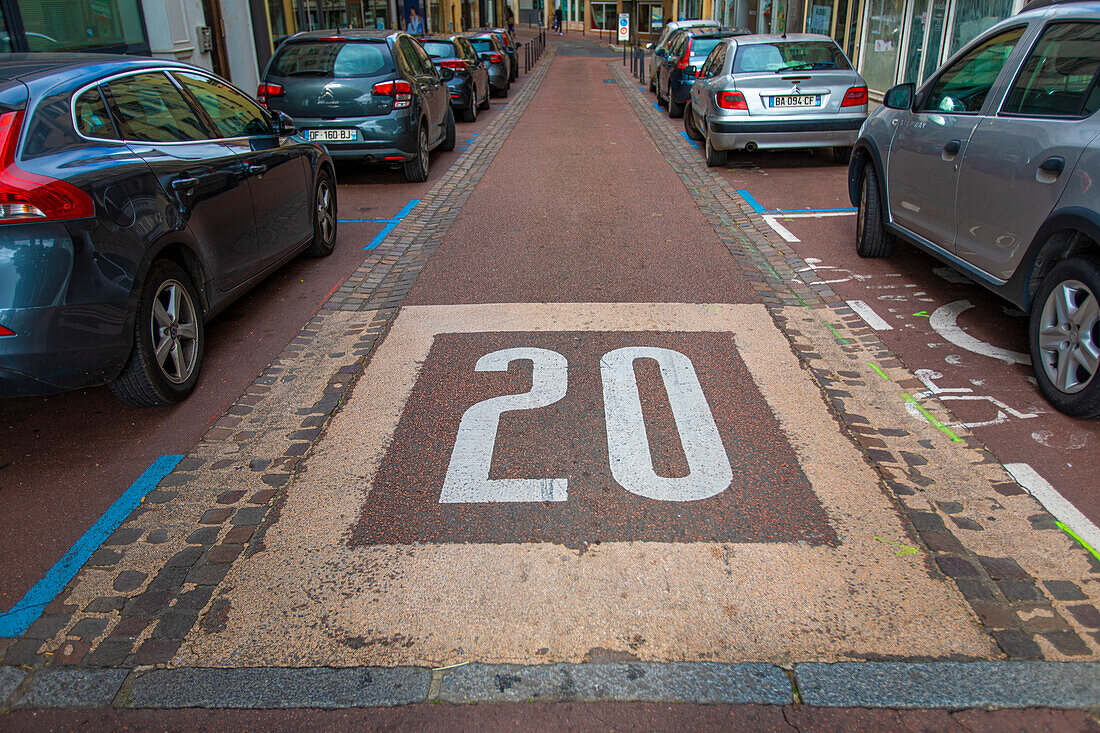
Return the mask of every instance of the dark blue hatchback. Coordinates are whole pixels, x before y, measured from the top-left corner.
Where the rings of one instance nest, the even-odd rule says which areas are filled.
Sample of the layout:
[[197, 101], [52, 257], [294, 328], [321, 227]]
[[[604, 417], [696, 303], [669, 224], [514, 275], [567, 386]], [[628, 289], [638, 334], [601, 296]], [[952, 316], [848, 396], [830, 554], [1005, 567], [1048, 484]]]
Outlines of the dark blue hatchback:
[[336, 199], [332, 162], [322, 147], [290, 137], [295, 131], [286, 116], [272, 115], [229, 84], [201, 69], [160, 60], [73, 54], [13, 54], [0, 63], [0, 396], [36, 395], [107, 383], [120, 399], [136, 405], [162, 405], [180, 401], [194, 389], [201, 368], [205, 322], [286, 261], [303, 251], [322, 256], [332, 251], [336, 234]]

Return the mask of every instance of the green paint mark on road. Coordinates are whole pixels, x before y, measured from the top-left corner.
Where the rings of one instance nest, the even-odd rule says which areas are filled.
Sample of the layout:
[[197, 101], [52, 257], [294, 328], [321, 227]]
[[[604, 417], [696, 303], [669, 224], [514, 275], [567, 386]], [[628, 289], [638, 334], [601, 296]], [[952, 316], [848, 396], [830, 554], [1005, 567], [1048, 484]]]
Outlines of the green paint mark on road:
[[925, 311], [921, 311], [913, 314], [915, 316], [921, 317], [930, 318], [930, 314], [929, 314]]
[[962, 439], [955, 434], [945, 425], [933, 416], [923, 407], [909, 393], [903, 393], [903, 396], [906, 401], [914, 405], [919, 412], [935, 427], [949, 437], [952, 441], [959, 442], [963, 442]]
[[[848, 344], [852, 342], [850, 340], [842, 337], [835, 327], [827, 323], [825, 324], [834, 335], [837, 341], [842, 344]], [[805, 303], [802, 304], [805, 305]]]
[[1061, 521], [1056, 520], [1056, 525], [1063, 531], [1079, 543], [1091, 554], [1100, 562], [1100, 551], [1092, 547]]
[[886, 381], [890, 381], [890, 377], [878, 366], [872, 362], [867, 362], [872, 368], [881, 377]]
[[895, 546], [902, 549], [895, 552], [895, 555], [900, 556], [906, 555], [919, 554], [919, 549], [896, 541], [888, 540], [875, 536], [874, 539], [881, 542]]

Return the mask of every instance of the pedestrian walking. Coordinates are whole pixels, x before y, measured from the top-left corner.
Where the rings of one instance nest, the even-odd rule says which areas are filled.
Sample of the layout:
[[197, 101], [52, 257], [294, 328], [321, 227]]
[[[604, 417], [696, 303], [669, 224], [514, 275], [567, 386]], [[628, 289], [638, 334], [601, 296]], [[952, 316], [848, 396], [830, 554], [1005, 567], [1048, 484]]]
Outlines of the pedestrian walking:
[[510, 5], [505, 6], [505, 16], [506, 24], [509, 34], [510, 35], [514, 35], [514, 13]]
[[563, 22], [563, 14], [560, 6], [558, 6], [555, 11], [554, 16], [554, 22], [557, 34], [560, 35], [564, 35]]

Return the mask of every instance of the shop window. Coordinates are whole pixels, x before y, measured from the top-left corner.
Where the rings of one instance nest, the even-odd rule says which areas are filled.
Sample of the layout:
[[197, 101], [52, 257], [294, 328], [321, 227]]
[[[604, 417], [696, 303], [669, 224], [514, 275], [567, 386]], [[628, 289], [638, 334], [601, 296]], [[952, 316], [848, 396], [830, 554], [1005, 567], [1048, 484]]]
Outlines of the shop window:
[[831, 31], [833, 14], [834, 9], [832, 0], [811, 0], [806, 20], [806, 32], [811, 33], [829, 35]]
[[84, 51], [117, 47], [121, 50], [140, 47], [146, 43], [138, 0], [18, 0], [18, 5], [23, 21], [28, 46], [30, 51]]
[[871, 89], [884, 91], [894, 84], [898, 61], [904, 17], [905, 0], [868, 0], [864, 34], [863, 59], [861, 73]]
[[1047, 117], [1079, 117], [1089, 115], [1096, 111], [1100, 98], [1097, 82], [1097, 72], [1100, 67], [1100, 24], [1067, 23], [1052, 25], [1046, 29], [1029, 56], [1010, 91], [1002, 108], [1002, 113], [1008, 114]]
[[967, 0], [967, 2], [957, 2], [955, 8], [949, 53], [954, 53], [986, 30], [1002, 20], [1013, 14], [1013, 0]]

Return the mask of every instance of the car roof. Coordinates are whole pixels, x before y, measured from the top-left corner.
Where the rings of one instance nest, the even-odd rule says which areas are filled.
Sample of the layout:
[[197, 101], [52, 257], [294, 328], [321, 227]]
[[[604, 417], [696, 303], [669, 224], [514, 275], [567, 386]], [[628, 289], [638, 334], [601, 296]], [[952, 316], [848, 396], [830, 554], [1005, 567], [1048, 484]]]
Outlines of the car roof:
[[788, 34], [754, 34], [736, 37], [737, 45], [758, 44], [781, 42], [823, 42], [835, 43], [831, 37], [820, 34], [790, 33]]
[[721, 28], [717, 29], [699, 28], [690, 28], [685, 31], [690, 34], [693, 38], [707, 39], [712, 38], [720, 38], [749, 35], [750, 33], [747, 29], [737, 28]]
[[1085, 6], [1086, 11], [1091, 6], [1098, 12], [1100, 12], [1100, 3], [1094, 2], [1087, 0], [1029, 0], [1021, 10], [1021, 14], [1030, 12], [1053, 6], [1071, 6], [1078, 11], [1082, 9], [1080, 6]]
[[287, 38], [286, 42], [295, 41], [318, 40], [329, 38], [344, 38], [350, 40], [383, 40], [403, 32], [391, 29], [378, 30], [372, 29], [328, 29], [300, 32]]

